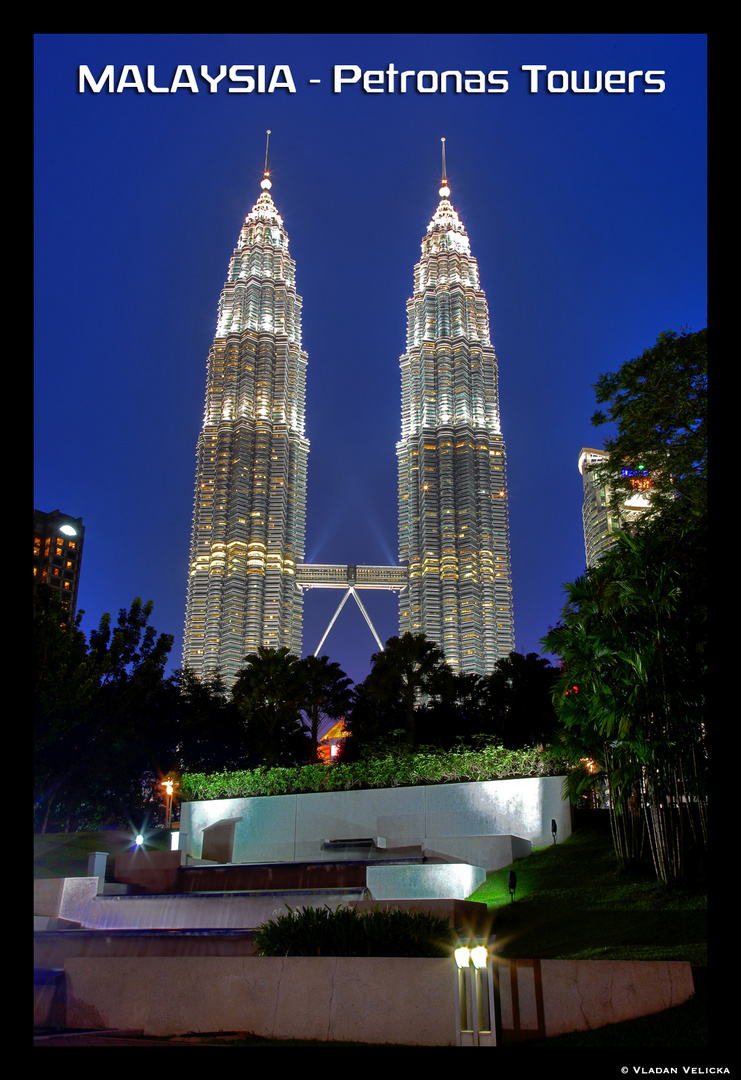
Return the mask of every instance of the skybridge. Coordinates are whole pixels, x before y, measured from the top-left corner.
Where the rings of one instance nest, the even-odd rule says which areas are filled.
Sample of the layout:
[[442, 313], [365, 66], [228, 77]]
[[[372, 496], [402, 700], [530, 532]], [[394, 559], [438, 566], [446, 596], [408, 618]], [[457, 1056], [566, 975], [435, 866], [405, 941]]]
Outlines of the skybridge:
[[344, 595], [313, 655], [318, 656], [326, 639], [350, 595], [355, 600], [380, 650], [383, 651], [383, 645], [358, 594], [358, 590], [367, 589], [394, 591], [398, 592], [408, 586], [408, 572], [406, 567], [382, 565], [340, 564], [299, 564], [296, 568], [296, 584], [302, 589], [318, 588], [343, 589]]

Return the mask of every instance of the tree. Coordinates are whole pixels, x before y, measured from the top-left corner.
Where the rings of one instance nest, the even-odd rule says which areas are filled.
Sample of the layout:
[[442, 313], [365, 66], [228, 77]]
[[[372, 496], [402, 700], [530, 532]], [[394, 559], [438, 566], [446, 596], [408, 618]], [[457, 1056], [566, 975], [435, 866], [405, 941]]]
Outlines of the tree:
[[425, 635], [407, 632], [400, 637], [390, 637], [382, 651], [372, 656], [372, 669], [358, 693], [359, 709], [353, 712], [351, 727], [354, 734], [361, 729], [363, 713], [373, 712], [374, 708], [385, 715], [388, 720], [404, 727], [408, 744], [414, 745], [416, 740], [415, 719], [417, 707], [423, 696], [434, 691], [435, 681], [448, 669], [442, 649]]
[[474, 673], [454, 672], [447, 665], [435, 673], [429, 684], [428, 697], [425, 703], [417, 707], [416, 730], [421, 731], [425, 742], [448, 750], [464, 742], [476, 741], [477, 737], [490, 731], [490, 712], [488, 706], [488, 681], [486, 677]]
[[608, 483], [618, 503], [631, 494], [636, 477], [624, 474], [640, 468], [650, 480], [651, 514], [663, 514], [666, 527], [678, 517], [686, 525], [690, 519], [704, 521], [707, 504], [707, 328], [695, 333], [683, 329], [660, 334], [654, 347], [644, 351], [641, 356], [623, 364], [617, 373], [601, 375], [594, 387], [598, 404], [609, 404], [607, 411], [597, 410], [592, 417], [592, 424], [598, 428], [609, 422], [616, 424], [616, 434], [603, 440], [608, 460], [596, 469], [600, 482]]
[[36, 591], [34, 601], [33, 649], [34, 735], [34, 775], [35, 797], [41, 831], [46, 831], [52, 809], [64, 801], [65, 788], [73, 777], [77, 763], [73, 744], [78, 735], [84, 740], [90, 704], [99, 686], [102, 669], [97, 657], [88, 654], [86, 639], [79, 627], [85, 611], [78, 611], [74, 623], [70, 626], [68, 613], [62, 608], [58, 591], [42, 584]]
[[[615, 850], [624, 866], [639, 859], [644, 834], [648, 837], [657, 878], [666, 883], [683, 878], [689, 841], [701, 853], [707, 844], [707, 757], [704, 715], [705, 681], [705, 631], [703, 615], [694, 590], [674, 552], [674, 541], [649, 523], [637, 528], [635, 534], [620, 533], [616, 546], [587, 575], [566, 586], [567, 600], [559, 623], [542, 641], [546, 648], [562, 658], [562, 674], [554, 690], [554, 702], [567, 735], [564, 742], [576, 760], [595, 759], [607, 777]], [[571, 780], [572, 793], [582, 787], [585, 777], [583, 768]]]
[[36, 726], [35, 771], [38, 801], [45, 802], [44, 824], [52, 808], [63, 819], [68, 830], [76, 822], [94, 826], [113, 819], [125, 822], [131, 809], [143, 805], [146, 784], [172, 768], [176, 746], [176, 696], [164, 670], [173, 639], [148, 625], [153, 605], [136, 598], [129, 609], [121, 608], [115, 628], [106, 612], [86, 643], [79, 627], [80, 611], [74, 627], [53, 632], [54, 612], [50, 606], [45, 612], [37, 599], [36, 652]]
[[173, 673], [173, 684], [177, 688], [179, 701], [178, 720], [178, 767], [181, 772], [217, 772], [243, 767], [246, 750], [243, 718], [233, 701], [227, 695], [223, 680], [219, 674], [209, 679], [201, 680], [188, 668]]
[[535, 653], [521, 654], [513, 651], [498, 660], [492, 673], [486, 680], [486, 702], [490, 716], [488, 726], [480, 730], [492, 732], [507, 749], [521, 749], [527, 746], [544, 745], [552, 739], [556, 728], [556, 715], [552, 700], [553, 685], [559, 673], [547, 659]]
[[[598, 404], [609, 403], [609, 410], [594, 413], [592, 424], [616, 423], [616, 434], [604, 441], [609, 460], [598, 468], [598, 481], [608, 484], [618, 505], [643, 479], [634, 475], [638, 469], [649, 482], [650, 508], [638, 521], [618, 534], [616, 547], [583, 577], [566, 586], [567, 600], [559, 624], [541, 641], [562, 659], [562, 674], [554, 696], [567, 747], [576, 759], [594, 759], [608, 780], [615, 849], [623, 863], [638, 858], [644, 838], [648, 838], [657, 876], [666, 882], [682, 878], [690, 841], [701, 854], [707, 844], [707, 729], [704, 713], [707, 642], [707, 331], [661, 333], [655, 346], [622, 366], [616, 375], [602, 375], [595, 386]], [[572, 792], [577, 792], [589, 779], [583, 766], [571, 776]]]
[[337, 662], [330, 662], [327, 656], [318, 657], [310, 655], [298, 661], [298, 674], [301, 684], [301, 706], [306, 718], [311, 745], [310, 752], [310, 760], [314, 762], [318, 760], [318, 750], [319, 732], [322, 722], [326, 719], [338, 720], [349, 712], [353, 701], [352, 684]]
[[248, 655], [232, 689], [232, 699], [237, 706], [243, 719], [248, 759], [251, 765], [284, 765], [305, 759], [309, 750], [308, 740], [301, 721], [302, 693], [302, 676], [298, 660], [286, 646], [276, 649], [260, 646], [256, 652]]

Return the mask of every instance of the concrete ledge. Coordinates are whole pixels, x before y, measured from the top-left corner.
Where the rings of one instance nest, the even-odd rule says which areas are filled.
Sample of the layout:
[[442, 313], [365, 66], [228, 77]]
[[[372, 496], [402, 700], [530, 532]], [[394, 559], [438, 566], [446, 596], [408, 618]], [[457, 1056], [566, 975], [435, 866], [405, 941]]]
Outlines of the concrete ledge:
[[84, 925], [86, 915], [92, 902], [98, 894], [101, 886], [101, 879], [96, 876], [50, 879], [34, 879], [34, 916], [43, 916], [62, 919]]
[[88, 929], [100, 930], [193, 929], [253, 929], [277, 915], [287, 914], [289, 908], [328, 906], [333, 909], [345, 905], [349, 900], [368, 895], [363, 887], [355, 889], [257, 891], [252, 893], [179, 894], [123, 897], [98, 897], [87, 908], [81, 926]]
[[383, 911], [394, 910], [409, 912], [423, 912], [446, 918], [455, 929], [466, 931], [475, 936], [488, 937], [491, 921], [486, 904], [467, 900], [432, 898], [427, 899], [361, 900], [350, 901], [347, 906], [360, 912], [371, 911], [378, 909]]
[[[267, 1037], [371, 1042], [438, 1046], [455, 1044], [454, 961], [445, 959], [380, 958], [154, 957], [125, 958], [109, 957], [65, 959], [66, 1001], [64, 1027], [92, 1029], [141, 1029], [145, 1034], [164, 1036], [203, 1031], [248, 1031]], [[545, 1037], [598, 1027], [660, 1012], [687, 1000], [695, 992], [689, 963], [532, 960], [501, 962], [499, 974], [503, 1043]]]
[[376, 900], [445, 898], [464, 900], [470, 896], [486, 879], [486, 873], [482, 867], [463, 863], [428, 863], [416, 864], [368, 865], [366, 872], [366, 880], [371, 899]]
[[510, 865], [517, 859], [527, 857], [532, 851], [532, 844], [529, 839], [511, 834], [503, 835], [436, 837], [426, 837], [423, 846], [423, 853], [428, 857], [437, 857], [480, 865], [489, 873]]
[[152, 893], [165, 893], [173, 890], [177, 881], [177, 869], [185, 863], [186, 856], [185, 852], [178, 850], [148, 852], [140, 848], [132, 852], [125, 852], [116, 856], [114, 874], [116, 882], [141, 888]]

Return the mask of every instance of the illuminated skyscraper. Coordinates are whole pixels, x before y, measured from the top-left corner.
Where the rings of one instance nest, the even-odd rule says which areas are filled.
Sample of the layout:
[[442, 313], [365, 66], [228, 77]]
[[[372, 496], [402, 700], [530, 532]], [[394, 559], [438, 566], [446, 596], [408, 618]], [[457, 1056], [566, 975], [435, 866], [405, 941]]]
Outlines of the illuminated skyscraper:
[[631, 525], [650, 506], [650, 499], [647, 493], [651, 486], [651, 482], [643, 467], [626, 469], [633, 491], [629, 497], [616, 500], [609, 484], [600, 477], [596, 467], [609, 459], [604, 451], [591, 448], [582, 448], [578, 461], [578, 467], [582, 476], [584, 497], [582, 508], [586, 560], [587, 568], [594, 567], [601, 557], [615, 545], [617, 532]]
[[76, 611], [85, 530], [81, 519], [63, 513], [58, 509], [48, 513], [34, 510], [34, 593], [37, 585], [44, 584], [58, 590], [61, 604], [73, 621]]
[[196, 477], [183, 656], [183, 664], [201, 678], [219, 669], [230, 687], [247, 654], [262, 646], [287, 648], [300, 656], [302, 643], [302, 593], [296, 584], [295, 567], [304, 559], [306, 475], [309, 444], [304, 435], [307, 354], [301, 348], [301, 298], [296, 293], [294, 261], [289, 257], [287, 232], [271, 197], [267, 152], [261, 194], [244, 221], [219, 303], [215, 338], [209, 353], [203, 427], [198, 439]]
[[408, 566], [409, 586], [400, 593], [400, 632], [422, 632], [439, 644], [455, 671], [489, 674], [499, 658], [515, 649], [508, 517], [505, 443], [501, 431], [496, 354], [490, 340], [488, 308], [466, 231], [448, 197], [443, 139], [443, 178], [439, 203], [421, 245], [422, 256], [414, 271], [414, 295], [407, 302], [407, 348], [401, 359], [402, 393], [402, 432], [397, 447], [398, 472], [400, 560]]

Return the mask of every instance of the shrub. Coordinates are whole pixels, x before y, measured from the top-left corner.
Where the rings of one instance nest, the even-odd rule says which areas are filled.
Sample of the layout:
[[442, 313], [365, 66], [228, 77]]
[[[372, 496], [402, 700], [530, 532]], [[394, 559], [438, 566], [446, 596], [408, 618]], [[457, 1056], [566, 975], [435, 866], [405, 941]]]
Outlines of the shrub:
[[455, 943], [453, 931], [447, 918], [428, 913], [376, 909], [362, 912], [349, 908], [325, 908], [305, 908], [289, 912], [263, 924], [255, 930], [255, 944], [258, 954], [264, 956], [351, 956], [396, 957], [448, 957]]
[[208, 774], [187, 774], [182, 777], [181, 798], [186, 801], [194, 801], [327, 791], [391, 787], [560, 775], [568, 771], [562, 761], [536, 749], [508, 750], [498, 744], [482, 748], [445, 751], [424, 748], [411, 752], [388, 751], [358, 762], [267, 768]]

